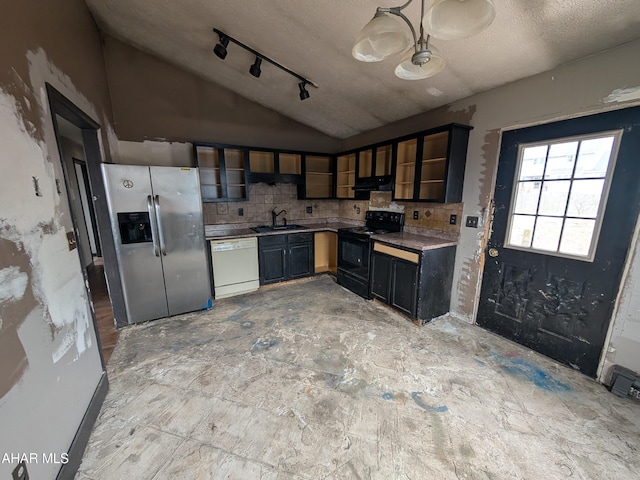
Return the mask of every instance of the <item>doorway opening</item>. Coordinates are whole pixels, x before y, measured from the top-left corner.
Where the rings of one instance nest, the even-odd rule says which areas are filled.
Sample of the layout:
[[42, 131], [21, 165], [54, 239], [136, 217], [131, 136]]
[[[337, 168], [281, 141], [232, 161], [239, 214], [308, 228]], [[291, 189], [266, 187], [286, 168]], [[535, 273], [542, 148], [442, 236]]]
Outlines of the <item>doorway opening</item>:
[[[107, 364], [118, 338], [117, 319], [122, 304], [120, 300], [119, 277], [112, 274], [119, 271], [112, 246], [113, 242], [108, 217], [102, 216], [100, 199], [104, 198], [104, 186], [100, 170], [102, 161], [98, 139], [99, 125], [47, 83], [47, 91], [64, 180], [64, 186], [57, 182], [58, 193], [66, 198], [71, 214], [74, 238], [70, 238], [70, 244], [76, 245], [85, 283], [85, 287], [103, 366]], [[126, 316], [119, 320], [126, 324]]]

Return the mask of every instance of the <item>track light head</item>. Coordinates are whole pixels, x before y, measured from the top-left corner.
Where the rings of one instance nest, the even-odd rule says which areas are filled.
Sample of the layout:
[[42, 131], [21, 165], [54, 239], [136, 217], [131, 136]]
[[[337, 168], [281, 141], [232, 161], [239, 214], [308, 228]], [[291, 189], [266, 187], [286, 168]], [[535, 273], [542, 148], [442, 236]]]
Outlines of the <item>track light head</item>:
[[213, 50], [216, 55], [221, 59], [223, 60], [226, 58], [227, 54], [227, 47], [229, 42], [229, 38], [225, 35], [220, 35], [220, 39], [219, 43], [215, 46]]
[[256, 56], [255, 62], [252, 65], [249, 70], [250, 74], [257, 78], [259, 78], [261, 74], [261, 64], [262, 60], [261, 58]]
[[300, 91], [299, 95], [300, 97], [301, 102], [302, 101], [310, 97], [310, 95], [308, 91], [307, 91], [305, 87], [307, 82], [303, 81], [298, 84]]

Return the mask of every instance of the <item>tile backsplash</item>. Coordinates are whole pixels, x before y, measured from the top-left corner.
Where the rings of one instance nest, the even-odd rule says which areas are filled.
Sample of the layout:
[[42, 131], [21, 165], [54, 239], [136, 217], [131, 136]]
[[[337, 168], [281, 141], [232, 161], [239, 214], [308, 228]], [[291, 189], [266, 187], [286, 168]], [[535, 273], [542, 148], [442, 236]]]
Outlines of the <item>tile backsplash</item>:
[[[249, 200], [237, 202], [204, 203], [204, 222], [209, 225], [234, 224], [271, 224], [271, 210], [286, 210], [285, 217], [288, 223], [310, 222], [320, 220], [340, 218], [351, 221], [365, 221], [364, 214], [370, 209], [405, 211], [405, 230], [418, 232], [424, 228], [459, 234], [463, 203], [450, 204], [411, 202], [392, 202], [391, 192], [371, 192], [371, 200], [301, 200], [297, 198], [297, 187], [293, 184], [282, 184], [270, 185], [263, 183], [256, 183], [249, 186]], [[458, 215], [456, 225], [449, 225], [450, 214]], [[418, 211], [418, 220], [413, 219], [413, 211]], [[312, 207], [312, 213], [306, 213], [307, 207]], [[239, 209], [243, 209], [243, 215], [239, 216]]]
[[[347, 206], [341, 200], [298, 200], [297, 195], [297, 186], [293, 184], [282, 184], [270, 185], [263, 183], [250, 184], [249, 191], [249, 197], [248, 201], [230, 202], [204, 203], [204, 215], [205, 223], [210, 225], [246, 223], [255, 224], [271, 224], [272, 219], [271, 213], [274, 208], [278, 211], [285, 209], [287, 213], [280, 216], [279, 220], [285, 217], [288, 223], [343, 217], [355, 220], [364, 220], [364, 213], [368, 207], [368, 202], [353, 202]], [[306, 213], [307, 207], [312, 207], [312, 213]], [[239, 216], [239, 209], [243, 209], [243, 216]]]

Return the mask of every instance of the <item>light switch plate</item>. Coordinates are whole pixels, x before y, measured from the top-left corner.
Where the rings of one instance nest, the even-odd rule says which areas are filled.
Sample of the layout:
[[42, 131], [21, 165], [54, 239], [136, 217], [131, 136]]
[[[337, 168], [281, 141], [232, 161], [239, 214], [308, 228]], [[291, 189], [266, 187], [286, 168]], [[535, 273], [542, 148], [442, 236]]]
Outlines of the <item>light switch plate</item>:
[[66, 235], [68, 243], [68, 247], [69, 251], [71, 251], [77, 248], [77, 245], [75, 235], [73, 231], [69, 232], [66, 232]]
[[452, 225], [456, 225], [457, 223], [457, 216], [456, 214], [452, 214], [450, 215], [449, 224]]

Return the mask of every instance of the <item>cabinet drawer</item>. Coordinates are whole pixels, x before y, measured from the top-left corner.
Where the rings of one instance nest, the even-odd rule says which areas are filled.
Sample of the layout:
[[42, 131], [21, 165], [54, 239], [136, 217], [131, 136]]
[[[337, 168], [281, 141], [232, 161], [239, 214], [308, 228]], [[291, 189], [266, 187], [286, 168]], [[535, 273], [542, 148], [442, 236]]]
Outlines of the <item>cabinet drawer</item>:
[[314, 233], [295, 233], [293, 234], [289, 234], [288, 236], [288, 240], [290, 244], [304, 243], [308, 243], [312, 242]]
[[268, 236], [258, 237], [258, 239], [260, 248], [265, 247], [280, 246], [284, 246], [286, 243], [286, 239], [287, 235], [266, 235]]
[[408, 251], [387, 245], [375, 242], [374, 247], [374, 251], [375, 251], [389, 255], [393, 257], [400, 258], [415, 264], [419, 264], [420, 260], [420, 257], [418, 253]]

